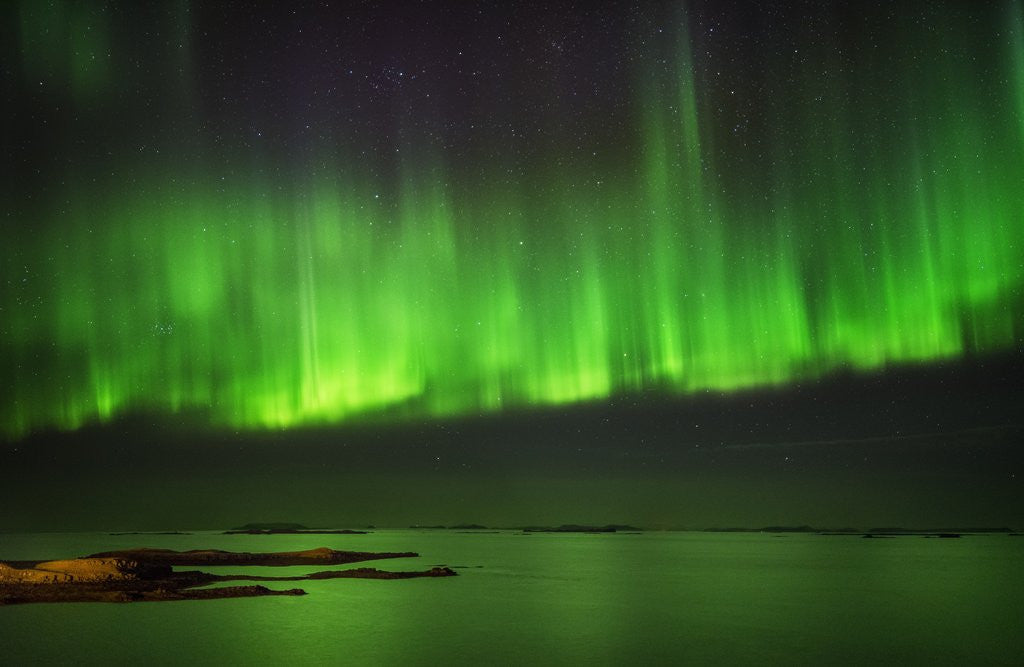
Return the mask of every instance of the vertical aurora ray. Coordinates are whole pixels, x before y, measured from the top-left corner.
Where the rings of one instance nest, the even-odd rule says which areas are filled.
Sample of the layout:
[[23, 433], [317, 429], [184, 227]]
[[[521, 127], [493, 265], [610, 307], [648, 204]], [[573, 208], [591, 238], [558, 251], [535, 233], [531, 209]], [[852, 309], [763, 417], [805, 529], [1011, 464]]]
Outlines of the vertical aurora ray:
[[1024, 143], [1024, 7], [1019, 3], [1007, 3], [1007, 23], [1010, 36], [1009, 51], [1012, 64], [1011, 83], [1016, 99], [1016, 113], [1020, 134], [1020, 139]]
[[51, 2], [24, 2], [19, 5], [20, 48], [24, 74], [41, 85], [66, 86], [76, 98], [83, 99], [100, 93], [109, 85], [111, 78], [111, 57], [108, 20], [102, 11], [102, 2], [69, 2], [65, 0], [55, 0]]
[[[381, 411], [400, 417], [453, 415], [588, 400], [650, 389], [678, 393], [782, 384], [846, 368], [865, 370], [1013, 349], [1020, 344], [1024, 279], [1024, 32], [1019, 4], [1008, 4], [1006, 37], [995, 73], [984, 74], [966, 54], [977, 46], [952, 17], [923, 27], [901, 26], [911, 47], [864, 57], [857, 71], [823, 77], [819, 68], [835, 57], [823, 49], [784, 81], [781, 55], [763, 65], [771, 83], [760, 145], [771, 157], [765, 169], [735, 167], [749, 157], [721, 116], [722, 96], [682, 25], [639, 60], [631, 87], [628, 160], [598, 167], [548, 160], [523, 182], [487, 178], [508, 165], [482, 165], [477, 177], [408, 140], [393, 174], [349, 161], [277, 184], [263, 173], [226, 179], [142, 174], [133, 188], [96, 187], [83, 175], [69, 178], [59, 201], [16, 207], [26, 229], [5, 235], [0, 296], [3, 391], [0, 430], [9, 439], [48, 427], [70, 429], [133, 412], [202, 412], [212, 424], [252, 428], [338, 422]], [[106, 85], [107, 69], [75, 64], [30, 37], [75, 23], [35, 9], [24, 15], [23, 69], [33, 75], [60, 62], [74, 100]], [[99, 31], [73, 52], [104, 50]]]

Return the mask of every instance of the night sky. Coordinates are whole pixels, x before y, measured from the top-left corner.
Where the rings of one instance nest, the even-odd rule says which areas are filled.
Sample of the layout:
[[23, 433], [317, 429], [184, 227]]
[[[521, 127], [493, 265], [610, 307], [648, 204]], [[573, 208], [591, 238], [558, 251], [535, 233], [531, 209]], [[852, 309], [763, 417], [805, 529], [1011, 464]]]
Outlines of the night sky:
[[24, 0], [0, 7], [3, 181], [0, 185], [0, 457], [8, 478], [0, 488], [0, 529], [217, 527], [267, 519], [328, 524], [491, 523], [633, 523], [664, 527], [783, 524], [960, 526], [1024, 524], [1024, 361], [1024, 2], [994, 2], [308, 3], [156, 2]]

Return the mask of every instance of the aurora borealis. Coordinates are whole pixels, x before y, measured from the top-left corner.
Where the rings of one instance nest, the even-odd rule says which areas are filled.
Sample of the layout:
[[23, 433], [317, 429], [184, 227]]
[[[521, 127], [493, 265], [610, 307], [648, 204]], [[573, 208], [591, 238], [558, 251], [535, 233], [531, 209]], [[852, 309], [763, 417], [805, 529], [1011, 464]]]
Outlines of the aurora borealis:
[[340, 423], [371, 414], [398, 419], [460, 416], [652, 393], [674, 395], [789, 384], [842, 371], [861, 372], [1019, 351], [1024, 321], [1024, 16], [1021, 2], [923, 3], [892, 8], [762, 8], [742, 22], [701, 3], [636, 11], [526, 13], [491, 6], [483, 19], [449, 8], [451, 33], [428, 34], [422, 7], [398, 18], [365, 8], [326, 10], [299, 20], [283, 8], [261, 29], [256, 18], [183, 1], [148, 10], [108, 2], [23, 1], [4, 11], [18, 38], [6, 39], [3, 86], [18, 102], [5, 113], [7, 166], [0, 271], [0, 434], [10, 441], [47, 428], [69, 430], [135, 413], [200, 414], [212, 426], [257, 429]]

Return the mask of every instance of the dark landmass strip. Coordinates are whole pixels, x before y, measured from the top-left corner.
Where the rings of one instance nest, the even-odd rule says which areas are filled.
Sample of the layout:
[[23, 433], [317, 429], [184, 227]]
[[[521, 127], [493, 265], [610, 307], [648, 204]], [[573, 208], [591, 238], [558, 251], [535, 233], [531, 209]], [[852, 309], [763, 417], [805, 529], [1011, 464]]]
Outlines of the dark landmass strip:
[[937, 535], [947, 533], [972, 534], [1009, 533], [1013, 532], [1009, 527], [959, 527], [925, 528], [881, 527], [883, 528], [870, 528], [867, 533], [894, 535]]
[[456, 524], [451, 526], [437, 525], [415, 525], [409, 526], [409, 529], [420, 530], [460, 530], [465, 531], [488, 530], [488, 527], [480, 524]]
[[886, 532], [871, 532], [860, 535], [864, 538], [886, 538], [909, 537], [940, 538], [960, 538], [962, 533], [954, 532], [936, 532], [932, 533], [924, 532], [898, 532], [894, 533]]
[[308, 526], [297, 523], [269, 522], [271, 523], [249, 523], [229, 530], [236, 531], [263, 530], [307, 530]]
[[348, 578], [375, 579], [387, 580], [457, 576], [451, 568], [443, 566], [434, 566], [430, 570], [418, 571], [385, 571], [372, 568], [358, 568], [315, 572], [307, 575], [300, 575], [279, 577], [252, 575], [208, 575], [215, 578], [210, 581], [232, 581], [236, 580], [259, 581], [287, 581], [318, 580]]
[[744, 533], [759, 533], [763, 532], [772, 533], [815, 533], [824, 532], [820, 529], [805, 525], [799, 526], [769, 526], [757, 528], [751, 528], [731, 527], [723, 528], [715, 527], [704, 529], [704, 532], [716, 532], [731, 533], [735, 532]]
[[530, 533], [538, 532], [547, 533], [612, 533], [624, 531], [636, 532], [640, 532], [641, 529], [626, 525], [611, 524], [602, 526], [594, 526], [570, 524], [564, 524], [557, 527], [529, 526], [521, 529], [523, 532]]
[[190, 535], [194, 534], [189, 532], [171, 531], [154, 532], [138, 531], [132, 531], [130, 532], [118, 532], [108, 533], [108, 535], [115, 536], [140, 535], [145, 535], [149, 536], [154, 535]]
[[409, 526], [409, 529], [420, 530], [445, 530], [468, 531], [490, 530], [488, 526], [470, 523], [468, 524], [457, 524], [449, 526], [439, 525], [415, 525]]
[[300, 535], [359, 535], [368, 534], [367, 531], [352, 530], [348, 529], [336, 530], [300, 529], [256, 529], [241, 529], [224, 531], [222, 534], [227, 535], [275, 535], [279, 534]]
[[[890, 530], [874, 529], [863, 534], [862, 537], [871, 538], [887, 537], [891, 538], [900, 537], [958, 538], [964, 535], [995, 535], [999, 534], [1014, 535], [1010, 529], [989, 529], [967, 528], [965, 529], [945, 529], [933, 530], [899, 529]], [[827, 535], [844, 533], [821, 533]]]
[[400, 579], [457, 576], [455, 571], [447, 567], [437, 566], [425, 571], [393, 572], [367, 568], [315, 572], [311, 574], [279, 577], [252, 575], [217, 575], [199, 571], [173, 571], [172, 566], [201, 562], [218, 565], [332, 564], [391, 557], [402, 557], [415, 554], [375, 554], [363, 552], [339, 552], [324, 548], [301, 552], [264, 553], [260, 554], [213, 551], [182, 552], [154, 549], [136, 549], [62, 561], [24, 561], [0, 562], [0, 605], [40, 602], [120, 602], [218, 599], [275, 595], [306, 595], [303, 589], [274, 590], [261, 586], [233, 586], [205, 589], [195, 588], [213, 583], [229, 581], [292, 581], [349, 578], [380, 579]]
[[731, 527], [727, 528], [706, 528], [701, 532], [744, 533], [812, 533], [829, 536], [947, 536], [969, 534], [1013, 534], [1012, 529], [1005, 527], [994, 528], [988, 527], [965, 527], [916, 529], [897, 527], [871, 528], [866, 530], [855, 528], [817, 528], [806, 525], [799, 526], [769, 526], [758, 528]]

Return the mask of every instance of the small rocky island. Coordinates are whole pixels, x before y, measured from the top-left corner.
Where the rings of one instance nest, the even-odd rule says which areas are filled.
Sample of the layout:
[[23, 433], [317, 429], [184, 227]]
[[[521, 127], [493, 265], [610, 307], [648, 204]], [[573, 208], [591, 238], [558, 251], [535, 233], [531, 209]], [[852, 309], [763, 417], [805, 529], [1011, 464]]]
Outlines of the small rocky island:
[[436, 567], [423, 571], [387, 571], [370, 568], [328, 570], [293, 576], [269, 576], [233, 574], [213, 574], [196, 570], [178, 571], [173, 567], [206, 566], [288, 566], [298, 565], [331, 566], [380, 559], [418, 557], [414, 552], [383, 553], [339, 551], [323, 548], [302, 551], [258, 553], [211, 550], [180, 551], [141, 548], [100, 553], [68, 560], [0, 562], [0, 605], [37, 602], [127, 602], [216, 599], [278, 595], [306, 595], [300, 588], [277, 590], [260, 585], [250, 585], [202, 588], [210, 584], [228, 581], [284, 582], [341, 578], [394, 579], [455, 576], [456, 572], [446, 567]]

